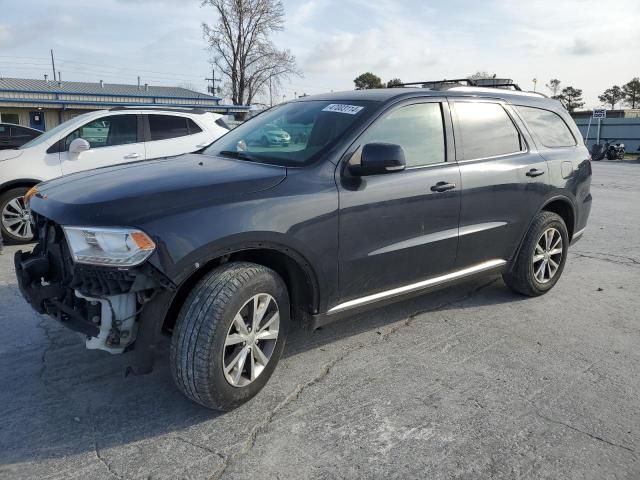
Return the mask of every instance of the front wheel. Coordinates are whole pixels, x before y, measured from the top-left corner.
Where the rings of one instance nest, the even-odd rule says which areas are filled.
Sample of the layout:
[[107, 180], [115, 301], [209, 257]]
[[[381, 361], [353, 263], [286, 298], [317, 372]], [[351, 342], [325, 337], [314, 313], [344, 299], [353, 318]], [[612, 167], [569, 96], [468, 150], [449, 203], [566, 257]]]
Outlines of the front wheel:
[[249, 400], [260, 391], [269, 379], [277, 364], [284, 348], [289, 322], [289, 297], [285, 284], [275, 272], [261, 265], [243, 262], [233, 262], [215, 269], [198, 283], [188, 296], [179, 314], [172, 337], [170, 359], [172, 375], [179, 389], [188, 397], [206, 407], [218, 410], [230, 410]]
[[24, 196], [29, 189], [25, 187], [21, 187], [11, 189], [3, 193], [0, 197], [1, 233], [4, 239], [9, 240], [13, 243], [18, 244], [24, 244], [33, 241], [33, 235], [30, 214], [24, 202]]
[[565, 264], [569, 241], [567, 229], [564, 220], [558, 215], [552, 212], [542, 211], [536, 215], [526, 235], [520, 250], [511, 267], [510, 271], [503, 275], [504, 281], [510, 288], [518, 293], [528, 296], [539, 296], [550, 290], [558, 281], [562, 273]]

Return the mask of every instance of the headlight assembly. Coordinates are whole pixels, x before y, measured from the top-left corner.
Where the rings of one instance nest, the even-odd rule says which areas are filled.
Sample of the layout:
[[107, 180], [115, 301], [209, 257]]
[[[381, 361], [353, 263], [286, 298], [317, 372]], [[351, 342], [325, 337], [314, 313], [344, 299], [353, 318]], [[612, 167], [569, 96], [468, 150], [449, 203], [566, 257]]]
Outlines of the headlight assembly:
[[138, 265], [145, 261], [155, 249], [155, 243], [144, 232], [135, 229], [117, 228], [75, 227], [63, 227], [69, 246], [75, 262], [94, 265], [130, 267]]

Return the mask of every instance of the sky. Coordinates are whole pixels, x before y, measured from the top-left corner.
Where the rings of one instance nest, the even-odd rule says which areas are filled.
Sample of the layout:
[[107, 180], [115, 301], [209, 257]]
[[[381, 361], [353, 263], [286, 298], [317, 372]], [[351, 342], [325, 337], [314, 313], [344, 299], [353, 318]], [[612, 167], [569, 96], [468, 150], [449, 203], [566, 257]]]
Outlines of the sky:
[[[526, 0], [283, 0], [286, 15], [284, 31], [272, 35], [278, 48], [291, 50], [304, 76], [287, 81], [278, 96], [288, 100], [297, 95], [353, 89], [353, 78], [369, 70], [386, 81], [397, 76], [405, 82], [465, 77], [478, 71], [487, 71], [516, 81], [524, 90], [533, 90], [536, 77], [538, 91], [549, 93], [545, 86], [551, 78], [559, 78], [563, 85], [582, 89], [587, 108], [601, 105], [597, 96], [612, 85], [621, 85], [640, 75], [640, 2], [636, 0]], [[103, 80], [107, 83], [136, 83], [139, 75], [144, 84], [189, 86], [204, 92], [207, 85], [205, 78], [211, 76], [210, 55], [202, 35], [201, 22], [214, 23], [217, 18], [210, 7], [201, 7], [200, 0], [103, 0], [96, 2], [81, 0], [0, 0], [0, 77], [40, 78], [51, 73], [50, 48], [55, 52], [56, 70], [61, 71], [63, 80], [90, 81]]]

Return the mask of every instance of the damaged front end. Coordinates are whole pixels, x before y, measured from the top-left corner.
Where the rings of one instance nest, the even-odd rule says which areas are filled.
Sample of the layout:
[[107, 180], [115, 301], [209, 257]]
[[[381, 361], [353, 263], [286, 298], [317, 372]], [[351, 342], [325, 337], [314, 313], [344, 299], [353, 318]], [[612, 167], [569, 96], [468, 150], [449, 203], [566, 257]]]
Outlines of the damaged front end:
[[[38, 313], [50, 315], [67, 327], [80, 333], [83, 337], [87, 348], [104, 350], [113, 354], [121, 353], [132, 348], [139, 334], [141, 312], [154, 297], [173, 288], [173, 284], [147, 261], [134, 266], [110, 265], [94, 265], [87, 263], [95, 259], [101, 260], [93, 251], [85, 250], [82, 257], [69, 245], [76, 241], [62, 227], [40, 215], [33, 213], [38, 242], [32, 252], [18, 251], [15, 255], [15, 266], [20, 291], [28, 302]], [[92, 248], [99, 249], [98, 241], [84, 230], [82, 239]], [[149, 345], [140, 345], [143, 349]]]

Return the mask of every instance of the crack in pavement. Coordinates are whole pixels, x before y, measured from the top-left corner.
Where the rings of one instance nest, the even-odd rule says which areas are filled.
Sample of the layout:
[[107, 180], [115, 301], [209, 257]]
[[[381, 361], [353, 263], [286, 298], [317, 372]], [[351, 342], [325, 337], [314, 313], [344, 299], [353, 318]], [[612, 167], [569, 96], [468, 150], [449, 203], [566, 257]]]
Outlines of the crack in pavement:
[[[45, 326], [50, 320], [45, 317], [37, 324], [37, 328], [42, 330], [48, 343], [43, 352], [41, 358], [41, 366], [39, 374], [39, 378], [45, 386], [53, 390], [61, 396], [69, 401], [71, 405], [78, 405], [78, 403], [68, 392], [46, 379], [47, 366], [46, 357], [52, 348], [61, 346], [52, 338], [50, 329]], [[95, 420], [92, 409], [88, 406], [80, 409], [79, 416], [88, 418], [90, 423], [93, 447], [93, 452], [96, 459], [105, 466], [110, 475], [120, 480], [124, 478], [113, 470], [109, 464], [103, 457], [98, 446]]]
[[618, 444], [605, 439], [599, 436], [580, 429], [569, 424], [546, 416], [540, 413], [536, 407], [536, 415], [540, 418], [551, 423], [563, 426], [577, 432], [587, 436], [593, 439], [607, 444], [614, 447], [623, 449], [632, 453], [636, 453], [633, 449], [624, 445]]
[[[305, 389], [318, 383], [328, 375], [334, 365], [341, 361], [353, 351], [347, 348], [343, 353], [324, 365], [318, 375], [309, 381], [303, 384], [299, 384], [265, 417], [263, 421], [251, 429], [247, 438], [243, 443], [244, 444], [240, 450], [228, 456], [223, 456], [223, 463], [220, 469], [214, 473], [211, 479], [220, 479], [231, 463], [237, 460], [242, 456], [249, 452], [255, 445], [258, 435], [266, 429], [272, 421], [277, 413], [288, 405], [295, 401]], [[235, 444], [230, 449], [235, 449], [239, 444]]]
[[184, 443], [205, 451], [217, 456], [224, 461], [226, 460], [226, 457], [221, 453], [204, 445], [194, 442], [183, 437], [179, 435], [174, 434], [169, 437], [180, 441]]
[[[577, 251], [573, 250], [569, 253], [578, 257], [583, 258], [587, 258], [599, 260], [606, 262], [615, 264], [631, 266], [636, 265], [640, 265], [640, 261], [632, 257], [628, 256], [612, 254], [605, 253]], [[606, 257], [612, 257], [621, 260], [617, 261]]]
[[94, 417], [90, 409], [87, 412], [91, 427], [93, 443], [93, 448], [94, 454], [97, 460], [104, 465], [110, 475], [120, 480], [124, 478], [114, 471], [111, 466], [103, 457], [98, 446], [95, 421]]
[[[395, 333], [404, 328], [410, 326], [417, 317], [426, 313], [433, 312], [452, 305], [466, 301], [482, 290], [495, 283], [499, 279], [494, 279], [482, 284], [459, 298], [455, 298], [441, 303], [433, 307], [415, 312], [407, 317], [407, 319], [378, 336], [373, 341], [359, 344], [345, 349], [342, 354], [323, 365], [318, 375], [306, 383], [297, 385], [264, 419], [250, 431], [246, 440], [230, 447], [236, 452], [228, 456], [219, 455], [224, 459], [221, 468], [212, 475], [211, 480], [220, 479], [230, 465], [246, 454], [255, 446], [258, 435], [266, 430], [278, 412], [298, 399], [304, 390], [319, 383], [327, 377], [335, 365], [345, 359], [353, 353], [386, 341]], [[240, 450], [235, 450], [240, 443], [244, 444]]]

